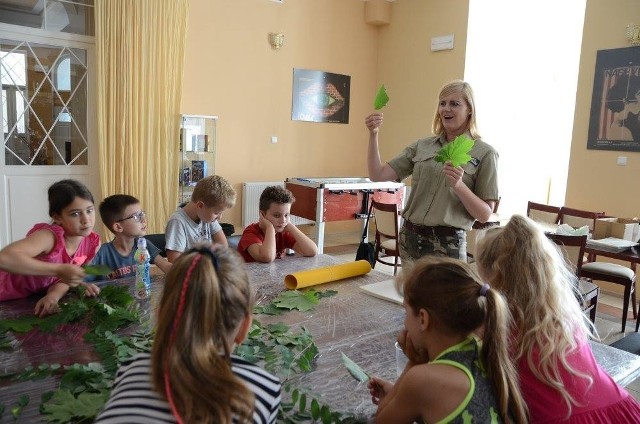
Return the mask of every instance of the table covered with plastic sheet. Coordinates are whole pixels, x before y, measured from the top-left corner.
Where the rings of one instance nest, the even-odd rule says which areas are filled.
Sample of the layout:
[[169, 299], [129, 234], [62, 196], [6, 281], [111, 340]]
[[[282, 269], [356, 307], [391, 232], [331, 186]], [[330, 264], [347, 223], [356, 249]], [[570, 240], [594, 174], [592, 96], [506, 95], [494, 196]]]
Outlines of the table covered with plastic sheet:
[[[321, 298], [313, 310], [302, 312], [295, 310], [279, 315], [255, 315], [262, 325], [283, 322], [294, 331], [304, 327], [311, 333], [319, 351], [311, 372], [290, 374], [285, 383], [306, 393], [334, 411], [353, 415], [367, 420], [374, 415], [376, 407], [372, 403], [365, 383], [360, 383], [352, 378], [342, 363], [341, 353], [346, 354], [368, 373], [390, 380], [396, 379], [396, 355], [394, 343], [403, 326], [404, 310], [401, 305], [370, 296], [359, 288], [364, 285], [391, 279], [390, 275], [373, 270], [367, 274], [312, 287], [317, 291], [336, 290], [337, 295]], [[79, 324], [67, 324], [56, 332], [46, 333], [36, 330], [23, 334], [13, 335], [16, 339], [13, 350], [0, 350], [0, 375], [15, 374], [28, 366], [56, 363], [63, 365], [86, 363], [100, 360], [92, 346], [82, 339], [88, 327]], [[288, 257], [269, 264], [252, 263], [247, 266], [257, 305], [266, 305], [285, 289], [284, 276], [299, 271], [336, 265], [338, 260], [325, 254], [310, 258]], [[7, 408], [0, 422], [14, 422], [9, 409], [21, 395], [28, 394], [30, 401], [21, 414], [19, 422], [45, 422], [38, 411], [41, 393], [57, 389], [60, 379], [49, 377], [34, 381], [22, 381], [0, 380], [0, 402]], [[621, 350], [594, 342], [592, 346], [598, 362], [622, 385], [628, 384], [640, 375], [640, 357]], [[0, 303], [0, 319], [32, 314], [37, 297]], [[152, 299], [139, 302], [143, 318], [152, 320], [162, 290], [163, 276], [153, 278]], [[133, 294], [132, 279], [122, 279], [117, 283], [129, 285]], [[287, 400], [290, 394], [284, 393]]]

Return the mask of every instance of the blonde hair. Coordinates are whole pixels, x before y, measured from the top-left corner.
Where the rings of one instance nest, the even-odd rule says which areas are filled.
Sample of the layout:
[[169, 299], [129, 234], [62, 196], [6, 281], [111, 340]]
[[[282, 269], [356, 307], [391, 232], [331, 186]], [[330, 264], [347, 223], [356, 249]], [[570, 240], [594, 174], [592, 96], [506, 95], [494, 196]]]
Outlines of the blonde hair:
[[404, 299], [416, 315], [422, 308], [428, 311], [436, 326], [445, 332], [462, 336], [467, 336], [484, 325], [484, 335], [480, 358], [483, 366], [486, 371], [496, 395], [500, 415], [505, 422], [511, 422], [512, 415], [517, 422], [526, 422], [528, 413], [519, 388], [517, 371], [509, 355], [509, 336], [510, 314], [505, 299], [499, 292], [484, 285], [476, 273], [465, 263], [456, 259], [426, 256], [414, 263], [397, 278], [398, 291], [403, 292]]
[[235, 205], [236, 193], [232, 186], [222, 177], [217, 175], [213, 175], [204, 178], [197, 182], [192, 194], [191, 199], [192, 202], [202, 201], [207, 207], [212, 207], [220, 205], [230, 208]]
[[[577, 300], [577, 287], [575, 275], [566, 262], [561, 252], [544, 234], [534, 222], [524, 216], [514, 215], [504, 228], [492, 228], [478, 235], [476, 262], [482, 275], [486, 276], [494, 287], [504, 293], [509, 302], [516, 333], [512, 350], [517, 361], [525, 356], [529, 367], [538, 380], [558, 391], [567, 405], [569, 417], [573, 405], [577, 405], [576, 401], [563, 385], [561, 368], [573, 375], [587, 380], [592, 384], [592, 378], [572, 367], [567, 360], [567, 356], [578, 347], [577, 340], [589, 334], [590, 329]], [[540, 356], [534, 359], [535, 352]]]
[[[470, 109], [471, 113], [467, 121], [467, 130], [473, 139], [478, 141], [481, 137], [477, 129], [475, 101], [472, 87], [467, 82], [460, 80], [454, 80], [442, 87], [438, 99], [438, 104], [445, 97], [455, 93], [460, 93]], [[437, 105], [432, 124], [432, 130], [435, 135], [445, 135], [445, 130], [439, 112], [439, 108]]]
[[232, 371], [230, 357], [233, 347], [229, 342], [243, 320], [252, 313], [253, 299], [244, 262], [237, 252], [228, 248], [216, 246], [192, 250], [180, 256], [167, 274], [162, 297], [159, 305], [157, 327], [152, 353], [152, 379], [155, 390], [166, 397], [174, 414], [180, 417], [183, 422], [214, 423], [231, 422], [234, 417], [241, 422], [251, 422], [254, 406], [254, 394]]

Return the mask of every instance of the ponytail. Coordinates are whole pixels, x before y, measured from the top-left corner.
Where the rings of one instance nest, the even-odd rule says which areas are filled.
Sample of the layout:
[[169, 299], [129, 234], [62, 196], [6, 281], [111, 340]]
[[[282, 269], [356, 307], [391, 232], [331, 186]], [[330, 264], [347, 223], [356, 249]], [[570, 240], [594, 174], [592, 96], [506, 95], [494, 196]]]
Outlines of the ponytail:
[[181, 255], [167, 274], [162, 298], [159, 304], [156, 334], [152, 351], [152, 379], [155, 390], [165, 396], [178, 423], [185, 422], [212, 423], [231, 422], [235, 419], [239, 422], [251, 422], [253, 417], [254, 395], [239, 377], [234, 376], [231, 367], [231, 343], [239, 324], [250, 314], [253, 302], [246, 271], [238, 254], [227, 248], [201, 248]]
[[[486, 282], [481, 289], [487, 288], [484, 294], [486, 305], [486, 315], [484, 326], [483, 346], [481, 352], [481, 358], [496, 393], [501, 416], [505, 417], [505, 421], [510, 422], [512, 417], [516, 423], [528, 422], [528, 415], [527, 408], [519, 389], [519, 377], [515, 366], [511, 358], [509, 350], [510, 342], [510, 313], [504, 297], [496, 291], [489, 288]], [[483, 303], [482, 295], [478, 302]]]
[[521, 396], [516, 369], [509, 353], [509, 341], [511, 316], [504, 297], [497, 291], [490, 288], [488, 284], [482, 283], [480, 277], [463, 261], [447, 258], [424, 257], [414, 263], [413, 268], [407, 274], [403, 273], [397, 280], [398, 288], [404, 295], [404, 299], [416, 314], [422, 309], [428, 310], [435, 323], [446, 331], [462, 336], [467, 336], [482, 327], [484, 334], [480, 358], [486, 370], [495, 393], [500, 415], [504, 421], [527, 422], [528, 416], [527, 408]]

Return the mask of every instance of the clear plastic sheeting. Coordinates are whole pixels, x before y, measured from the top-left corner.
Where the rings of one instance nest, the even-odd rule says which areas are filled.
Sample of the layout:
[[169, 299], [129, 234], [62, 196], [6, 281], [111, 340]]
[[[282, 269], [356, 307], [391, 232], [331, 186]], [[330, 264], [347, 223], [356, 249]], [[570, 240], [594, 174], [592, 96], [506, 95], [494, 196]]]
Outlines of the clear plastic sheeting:
[[[353, 414], [360, 418], [368, 419], [376, 413], [365, 383], [358, 383], [342, 364], [341, 351], [357, 363], [369, 374], [393, 381], [396, 377], [395, 340], [403, 326], [404, 310], [400, 305], [371, 296], [360, 290], [360, 286], [390, 279], [390, 275], [373, 270], [369, 274], [312, 287], [317, 291], [336, 290], [338, 295], [321, 299], [314, 309], [306, 312], [292, 311], [277, 316], [259, 315], [254, 317], [263, 324], [282, 322], [290, 326], [293, 332], [304, 326], [312, 335], [319, 350], [312, 372], [292, 375], [282, 379], [323, 403], [333, 411]], [[68, 324], [53, 333], [44, 333], [36, 330], [25, 334], [10, 334], [15, 340], [14, 350], [0, 351], [0, 374], [5, 375], [22, 372], [25, 366], [57, 363], [65, 365], [97, 361], [98, 357], [90, 345], [82, 340], [87, 327], [81, 324]], [[286, 275], [298, 271], [334, 265], [340, 263], [334, 258], [323, 254], [313, 258], [287, 257], [268, 264], [251, 263], [247, 266], [257, 305], [265, 305], [285, 289], [284, 280]], [[7, 408], [1, 422], [14, 422], [9, 409], [21, 395], [27, 394], [31, 400], [20, 416], [19, 422], [45, 422], [38, 412], [41, 393], [57, 389], [58, 379], [48, 378], [31, 382], [15, 382], [7, 378], [0, 380], [0, 401]], [[622, 385], [628, 384], [640, 375], [640, 356], [594, 342], [592, 346], [598, 362]], [[0, 303], [0, 318], [10, 318], [32, 313], [38, 297]], [[145, 318], [152, 318], [162, 289], [163, 276], [153, 278], [152, 299], [138, 302]], [[133, 278], [118, 281], [130, 285], [133, 295]]]

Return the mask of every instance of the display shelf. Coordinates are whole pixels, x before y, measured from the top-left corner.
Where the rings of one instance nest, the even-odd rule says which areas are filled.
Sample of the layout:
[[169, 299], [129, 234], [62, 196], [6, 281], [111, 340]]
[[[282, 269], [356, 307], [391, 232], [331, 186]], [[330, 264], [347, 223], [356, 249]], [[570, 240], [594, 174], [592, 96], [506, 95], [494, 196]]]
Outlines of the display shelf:
[[216, 128], [217, 116], [195, 115], [181, 115], [180, 140], [181, 167], [179, 171], [179, 203], [189, 202], [194, 188], [198, 181], [203, 178], [214, 174], [215, 170], [216, 135]]

